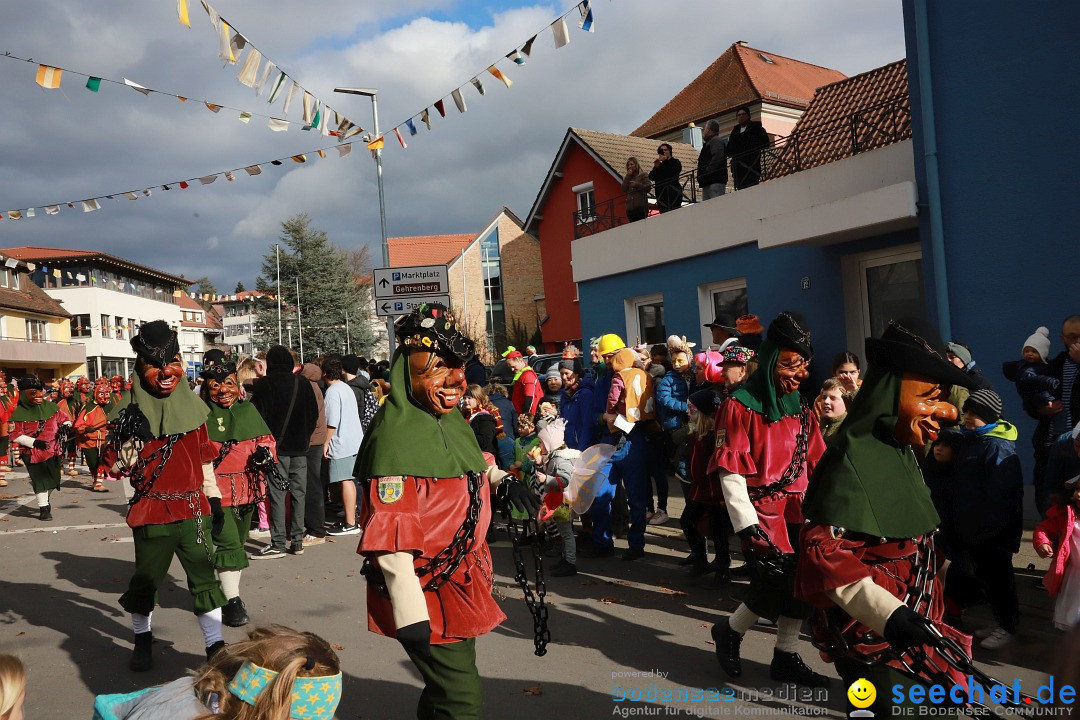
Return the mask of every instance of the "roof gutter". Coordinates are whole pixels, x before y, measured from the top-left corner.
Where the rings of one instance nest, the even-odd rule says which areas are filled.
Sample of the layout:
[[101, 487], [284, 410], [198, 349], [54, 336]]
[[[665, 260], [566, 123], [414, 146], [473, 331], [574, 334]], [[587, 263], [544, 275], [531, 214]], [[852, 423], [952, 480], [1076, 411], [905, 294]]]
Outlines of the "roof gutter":
[[929, 237], [933, 269], [936, 320], [941, 337], [948, 341], [952, 338], [947, 269], [945, 255], [943, 222], [934, 107], [930, 57], [927, 7], [930, 0], [913, 0], [921, 118], [924, 135], [924, 162], [926, 175], [927, 207], [930, 232]]

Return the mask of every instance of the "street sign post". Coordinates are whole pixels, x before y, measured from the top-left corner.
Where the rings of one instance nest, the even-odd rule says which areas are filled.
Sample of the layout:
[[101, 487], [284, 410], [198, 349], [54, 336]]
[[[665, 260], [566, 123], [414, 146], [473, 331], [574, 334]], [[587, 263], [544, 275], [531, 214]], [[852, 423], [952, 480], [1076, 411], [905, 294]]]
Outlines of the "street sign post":
[[449, 293], [448, 269], [446, 265], [376, 268], [373, 273], [375, 298], [390, 298], [420, 295], [445, 295]]
[[423, 304], [439, 303], [450, 308], [450, 299], [448, 295], [430, 295], [428, 296], [405, 296], [393, 298], [376, 299], [376, 315], [381, 316], [394, 316], [407, 314], [417, 307]]

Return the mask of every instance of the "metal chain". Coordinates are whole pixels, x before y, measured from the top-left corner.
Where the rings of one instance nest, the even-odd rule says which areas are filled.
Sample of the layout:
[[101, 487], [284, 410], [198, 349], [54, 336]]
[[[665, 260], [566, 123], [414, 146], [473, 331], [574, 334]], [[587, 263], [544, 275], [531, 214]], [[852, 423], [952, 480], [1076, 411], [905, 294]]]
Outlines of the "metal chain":
[[478, 473], [470, 471], [466, 474], [469, 502], [465, 520], [456, 532], [449, 545], [424, 564], [416, 569], [417, 576], [421, 578], [429, 574], [433, 576], [423, 587], [424, 591], [436, 591], [448, 581], [470, 551], [482, 504], [480, 493], [480, 479]]
[[[507, 529], [511, 539], [515, 566], [515, 579], [523, 593], [525, 602], [534, 624], [534, 654], [541, 657], [547, 653], [546, 647], [552, 638], [548, 625], [548, 607], [545, 601], [546, 590], [538, 520], [534, 515], [523, 519], [515, 518], [507, 502], [503, 508], [502, 513], [507, 523]], [[522, 553], [522, 545], [531, 546], [535, 567], [535, 594], [530, 586]]]
[[810, 416], [811, 408], [806, 402], [800, 398], [802, 409], [800, 415], [800, 430], [796, 438], [796, 444], [791, 461], [779, 480], [764, 486], [748, 488], [748, 493], [751, 501], [759, 500], [767, 496], [781, 491], [795, 482], [799, 475], [803, 472], [809, 444]]

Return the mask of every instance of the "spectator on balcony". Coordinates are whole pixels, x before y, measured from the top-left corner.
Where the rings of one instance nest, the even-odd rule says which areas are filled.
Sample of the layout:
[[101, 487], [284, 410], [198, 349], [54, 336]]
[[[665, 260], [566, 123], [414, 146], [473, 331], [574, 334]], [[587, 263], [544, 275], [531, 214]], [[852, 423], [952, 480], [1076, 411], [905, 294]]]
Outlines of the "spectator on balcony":
[[759, 184], [761, 171], [760, 151], [768, 146], [770, 142], [768, 135], [760, 122], [750, 120], [750, 107], [742, 106], [736, 112], [737, 125], [733, 129], [726, 144], [727, 157], [731, 158], [731, 170], [736, 191]]
[[706, 125], [703, 134], [703, 146], [698, 158], [697, 171], [697, 179], [704, 201], [724, 194], [728, 177], [726, 148], [728, 141], [719, 134], [719, 122], [711, 119]]
[[630, 157], [626, 162], [626, 173], [621, 184], [622, 189], [626, 194], [626, 213], [629, 223], [646, 218], [648, 211], [647, 194], [652, 184], [648, 176], [641, 170], [640, 165], [636, 157]]
[[648, 176], [655, 186], [655, 194], [661, 214], [681, 207], [682, 193], [679, 178], [682, 171], [681, 161], [673, 157], [671, 144], [663, 143], [658, 147], [658, 156], [654, 161], [654, 166]]

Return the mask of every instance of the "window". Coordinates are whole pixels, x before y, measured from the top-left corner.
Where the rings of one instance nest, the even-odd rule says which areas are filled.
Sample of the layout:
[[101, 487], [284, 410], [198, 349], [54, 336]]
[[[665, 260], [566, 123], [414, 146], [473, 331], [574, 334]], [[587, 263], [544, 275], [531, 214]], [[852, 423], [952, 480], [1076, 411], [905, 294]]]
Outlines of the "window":
[[26, 339], [31, 342], [43, 342], [47, 340], [47, 324], [44, 320], [26, 319], [25, 323], [26, 329]]
[[627, 336], [626, 340], [628, 345], [664, 343], [667, 337], [665, 325], [663, 299], [661, 294], [657, 294], [624, 300], [625, 305]]
[[864, 253], [843, 258], [842, 267], [844, 280], [846, 325], [849, 349], [861, 355], [865, 337], [879, 337], [890, 320], [902, 317], [925, 317], [924, 292], [921, 262], [921, 251], [919, 245], [913, 244], [882, 251]]
[[721, 281], [699, 286], [698, 291], [699, 317], [702, 328], [702, 347], [707, 348], [712, 342], [712, 335], [709, 328], [704, 327], [704, 323], [711, 323], [718, 314], [726, 314], [736, 319], [743, 315], [748, 314], [748, 298], [745, 278], [735, 278], [729, 280]]
[[82, 337], [89, 337], [92, 335], [90, 318], [90, 314], [80, 314], [72, 317], [70, 321], [71, 333], [71, 338]]
[[16, 290], [20, 290], [20, 273], [16, 271], [12, 271], [11, 276], [11, 289]]
[[7, 288], [10, 286], [11, 278], [11, 273], [9, 269], [3, 268], [0, 272], [0, 287]]
[[101, 337], [106, 338], [110, 337], [109, 332], [110, 316], [103, 313], [100, 317], [101, 321], [100, 328]]
[[124, 318], [120, 316], [115, 316], [114, 329], [113, 327], [116, 339], [126, 339], [126, 334], [124, 324]]
[[596, 207], [594, 185], [592, 181], [573, 187], [572, 190], [576, 196], [578, 210], [576, 217], [578, 223], [586, 223], [595, 221]]

